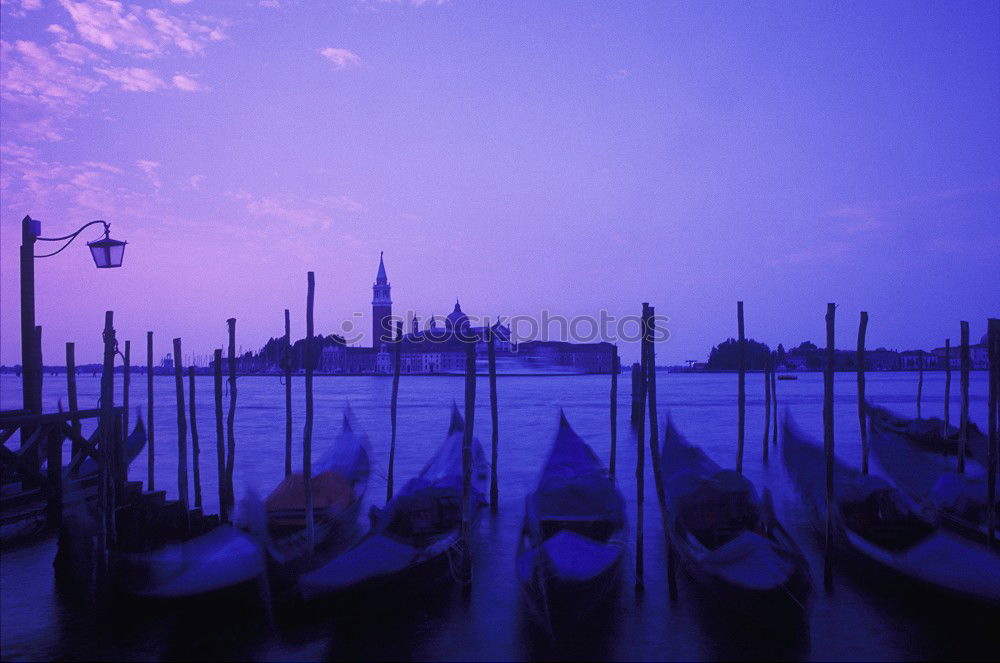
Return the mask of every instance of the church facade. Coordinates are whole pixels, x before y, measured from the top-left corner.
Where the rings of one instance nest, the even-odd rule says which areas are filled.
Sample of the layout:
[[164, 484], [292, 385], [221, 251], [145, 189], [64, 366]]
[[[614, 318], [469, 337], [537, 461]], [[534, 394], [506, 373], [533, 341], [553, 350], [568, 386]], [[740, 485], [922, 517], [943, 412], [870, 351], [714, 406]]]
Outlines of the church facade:
[[[457, 300], [453, 309], [444, 319], [441, 326], [433, 315], [428, 325], [422, 329], [416, 316], [410, 322], [410, 328], [399, 341], [400, 372], [406, 374], [459, 374], [465, 371], [466, 344], [471, 341], [476, 342], [477, 370], [486, 371], [489, 327], [473, 327]], [[549, 372], [554, 367], [557, 372], [592, 373], [609, 373], [611, 369], [615, 349], [611, 343], [576, 344], [556, 341], [533, 341], [513, 346], [509, 326], [495, 325], [493, 331], [498, 368], [502, 372], [524, 372], [524, 367], [535, 367], [528, 371]], [[319, 372], [341, 374], [392, 374], [395, 346], [392, 313], [391, 289], [384, 262], [384, 255], [380, 254], [378, 269], [373, 286], [372, 309], [372, 343], [371, 347], [336, 345], [323, 349], [318, 368]]]

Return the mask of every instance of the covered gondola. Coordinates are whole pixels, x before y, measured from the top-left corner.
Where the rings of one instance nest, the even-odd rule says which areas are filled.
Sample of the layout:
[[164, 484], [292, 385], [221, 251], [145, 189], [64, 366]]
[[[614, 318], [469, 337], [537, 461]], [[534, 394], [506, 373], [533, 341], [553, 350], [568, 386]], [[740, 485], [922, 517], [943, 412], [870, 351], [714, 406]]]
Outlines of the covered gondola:
[[[353, 589], [373, 590], [409, 583], [433, 583], [451, 576], [457, 580], [460, 559], [463, 552], [461, 532], [463, 486], [462, 451], [465, 423], [454, 405], [450, 425], [444, 442], [416, 477], [410, 480], [385, 508], [372, 507], [372, 530], [353, 547], [320, 568], [302, 575], [298, 584], [301, 595], [307, 599], [338, 594]], [[472, 513], [477, 516], [484, 499], [488, 469], [482, 445], [474, 438], [472, 449], [471, 502]]]
[[670, 541], [682, 567], [701, 588], [706, 597], [752, 614], [763, 614], [760, 608], [767, 606], [796, 613], [805, 606], [811, 587], [807, 563], [797, 545], [775, 516], [769, 492], [761, 499], [751, 481], [733, 470], [724, 470], [697, 447], [688, 443], [668, 419], [661, 458], [666, 523]]
[[[876, 475], [866, 475], [836, 459], [834, 463], [834, 507], [831, 513], [833, 542], [837, 549], [859, 562], [892, 572], [905, 579], [946, 592], [992, 602], [1000, 602], [1000, 555], [973, 541], [940, 526], [932, 509], [922, 508], [902, 491]], [[809, 509], [818, 530], [825, 531], [827, 512], [825, 486], [825, 460], [822, 448], [806, 440], [786, 414], [782, 455], [786, 468]]]
[[560, 422], [554, 443], [543, 469], [536, 490], [527, 496], [524, 521], [516, 562], [516, 575], [524, 590], [530, 610], [542, 625], [553, 631], [576, 625], [602, 605], [620, 584], [624, 566], [626, 517], [624, 498], [593, 451], [572, 429], [564, 415], [560, 412]]

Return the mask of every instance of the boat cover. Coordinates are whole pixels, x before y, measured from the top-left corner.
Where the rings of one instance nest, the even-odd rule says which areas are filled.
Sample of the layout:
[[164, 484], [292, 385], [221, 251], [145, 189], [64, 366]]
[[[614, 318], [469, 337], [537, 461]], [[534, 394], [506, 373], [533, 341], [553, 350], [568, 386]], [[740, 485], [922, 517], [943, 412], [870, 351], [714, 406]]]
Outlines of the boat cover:
[[619, 544], [610, 544], [602, 543], [569, 530], [563, 529], [542, 543], [541, 548], [549, 563], [545, 569], [560, 580], [577, 581], [584, 581], [597, 576], [613, 566], [623, 554], [623, 547]]
[[700, 561], [706, 571], [722, 578], [731, 584], [755, 590], [766, 590], [783, 585], [795, 570], [795, 559], [772, 541], [754, 532], [743, 531], [734, 538], [701, 556]]
[[[338, 472], [331, 470], [319, 474], [311, 478], [313, 503], [316, 510], [338, 510], [348, 507], [354, 498], [354, 485]], [[285, 478], [266, 499], [265, 504], [266, 510], [270, 513], [305, 509], [305, 483], [302, 473], [293, 473]]]
[[201, 594], [229, 587], [254, 579], [264, 570], [264, 557], [259, 543], [250, 535], [230, 525], [224, 524], [216, 527], [205, 534], [184, 543], [169, 545], [152, 553], [126, 554], [127, 576], [138, 583], [129, 588], [133, 593], [144, 596], [163, 598], [174, 598]]
[[335, 470], [349, 481], [367, 481], [370, 471], [371, 445], [368, 436], [358, 423], [349, 403], [346, 403], [344, 410], [341, 430], [328, 450], [320, 457], [315, 466], [317, 472]]
[[560, 424], [555, 441], [542, 471], [537, 490], [529, 496], [527, 508], [529, 517], [538, 520], [609, 520], [615, 530], [624, 525], [624, 499], [608, 476], [593, 450], [578, 436], [561, 413]]
[[413, 562], [419, 551], [410, 545], [382, 535], [373, 535], [365, 539], [358, 545], [321, 568], [301, 576], [299, 582], [299, 587], [304, 597], [309, 598], [317, 595], [350, 587], [371, 578], [388, 575], [401, 571]]
[[[453, 488], [460, 492], [462, 488], [462, 447], [465, 427], [464, 420], [453, 402], [452, 416], [447, 437], [418, 475], [406, 484], [400, 494], [410, 494], [425, 488]], [[472, 488], [481, 500], [486, 488], [488, 465], [482, 445], [477, 438], [473, 438], [472, 449]]]

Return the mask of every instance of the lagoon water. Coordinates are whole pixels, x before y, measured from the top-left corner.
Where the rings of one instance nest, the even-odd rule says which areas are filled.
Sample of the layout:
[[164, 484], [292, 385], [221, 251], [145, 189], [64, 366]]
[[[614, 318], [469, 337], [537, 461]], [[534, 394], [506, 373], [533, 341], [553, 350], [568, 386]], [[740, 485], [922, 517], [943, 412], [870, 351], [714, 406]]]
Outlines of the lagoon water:
[[[822, 548], [786, 476], [777, 448], [772, 447], [770, 465], [762, 464], [763, 388], [761, 374], [748, 375], [745, 473], [759, 486], [772, 489], [779, 515], [807, 554], [816, 588], [804, 623], [790, 630], [778, 621], [746, 626], [713, 612], [710, 600], [681, 575], [676, 605], [667, 598], [664, 542], [647, 451], [645, 515], [645, 592], [637, 596], [629, 576], [604, 620], [554, 645], [528, 627], [513, 570], [525, 496], [533, 487], [555, 433], [560, 406], [578, 433], [604, 458], [609, 457], [609, 376], [500, 377], [498, 384], [500, 414], [499, 515], [484, 514], [474, 545], [474, 580], [469, 598], [449, 587], [415, 606], [391, 596], [370, 597], [369, 605], [340, 606], [325, 613], [294, 617], [268, 611], [253, 593], [234, 603], [134, 607], [106, 617], [56, 593], [51, 565], [56, 543], [51, 539], [3, 550], [0, 562], [0, 657], [4, 660], [71, 659], [182, 659], [186, 658], [305, 659], [401, 658], [470, 660], [569, 658], [625, 660], [750, 658], [867, 659], [995, 658], [1000, 652], [1000, 614], [837, 565], [834, 592], [822, 591]], [[723, 466], [734, 465], [737, 435], [736, 376], [731, 374], [660, 374], [657, 380], [661, 415], [669, 414], [683, 433]], [[250, 486], [265, 494], [283, 477], [284, 389], [278, 377], [238, 378], [235, 479], [237, 497]], [[316, 377], [315, 386], [314, 459], [338, 429], [342, 406], [348, 399], [371, 438], [376, 459], [366, 501], [379, 505], [384, 499], [388, 449], [390, 377]], [[462, 403], [464, 383], [461, 377], [402, 377], [400, 385], [395, 483], [400, 486], [416, 473], [446, 433], [451, 402]], [[173, 377], [155, 377], [156, 487], [176, 496], [176, 406]], [[822, 442], [822, 374], [806, 373], [777, 385], [780, 413], [787, 411], [816, 442]], [[218, 508], [212, 378], [197, 377], [197, 410], [201, 449], [201, 478], [206, 512]], [[835, 379], [836, 454], [845, 461], [860, 463], [855, 375], [841, 372]], [[618, 481], [628, 501], [633, 535], [636, 503], [636, 440], [629, 424], [629, 375], [623, 374], [619, 388]], [[868, 373], [867, 392], [872, 400], [910, 417], [916, 414], [916, 373]], [[945, 374], [928, 372], [923, 389], [923, 414], [942, 416]], [[479, 378], [475, 431], [489, 453], [490, 421], [487, 379]], [[987, 374], [972, 373], [970, 416], [983, 427], [986, 421]], [[294, 464], [300, 468], [305, 381], [294, 377]], [[0, 376], [0, 409], [20, 407], [20, 380], [9, 374]], [[65, 402], [65, 376], [45, 376], [44, 399], [46, 410]], [[97, 407], [98, 376], [78, 377], [80, 408]], [[145, 374], [134, 377], [130, 402], [145, 413]], [[131, 464], [130, 479], [146, 480], [146, 451]], [[951, 421], [959, 420], [959, 379], [956, 371], [952, 385]]]

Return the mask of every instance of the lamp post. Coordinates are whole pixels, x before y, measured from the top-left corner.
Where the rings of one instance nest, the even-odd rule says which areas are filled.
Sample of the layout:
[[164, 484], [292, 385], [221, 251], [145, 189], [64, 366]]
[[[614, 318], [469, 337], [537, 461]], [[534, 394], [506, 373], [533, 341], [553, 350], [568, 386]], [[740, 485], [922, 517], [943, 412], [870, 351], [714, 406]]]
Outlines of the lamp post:
[[[29, 414], [41, 413], [41, 381], [40, 348], [36, 347], [34, 268], [34, 259], [54, 256], [69, 246], [86, 228], [98, 224], [103, 224], [104, 237], [87, 243], [97, 268], [113, 268], [121, 266], [126, 242], [112, 239], [109, 234], [110, 225], [106, 221], [98, 220], [86, 223], [74, 232], [64, 236], [51, 238], [41, 237], [41, 223], [27, 215], [22, 221], [22, 240], [20, 254], [22, 377], [23, 381], [23, 407]], [[35, 256], [35, 245], [37, 241], [64, 242], [63, 246], [52, 252]]]

